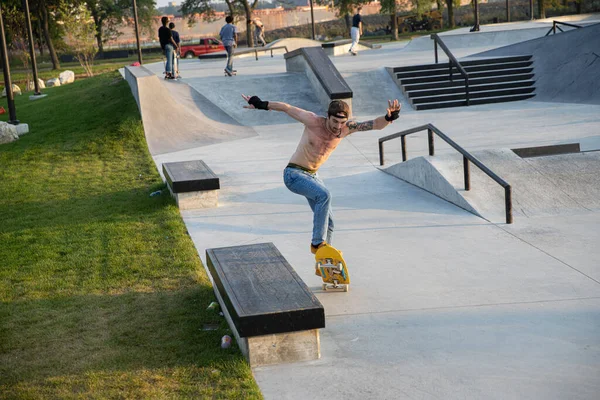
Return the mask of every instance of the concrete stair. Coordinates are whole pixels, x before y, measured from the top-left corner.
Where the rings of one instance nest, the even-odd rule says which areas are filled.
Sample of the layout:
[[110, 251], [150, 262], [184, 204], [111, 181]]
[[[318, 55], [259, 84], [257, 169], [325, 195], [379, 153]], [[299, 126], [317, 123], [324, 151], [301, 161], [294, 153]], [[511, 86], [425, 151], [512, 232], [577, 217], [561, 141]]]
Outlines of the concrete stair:
[[[524, 100], [535, 96], [535, 85], [532, 56], [520, 56], [500, 57], [461, 61], [464, 68], [469, 75], [469, 100], [470, 105], [505, 102]], [[388, 70], [404, 93], [413, 107], [417, 110], [467, 106], [467, 102], [465, 90], [465, 81], [457, 68], [452, 67], [452, 79], [450, 79], [450, 69], [448, 63], [443, 63], [391, 68]]]

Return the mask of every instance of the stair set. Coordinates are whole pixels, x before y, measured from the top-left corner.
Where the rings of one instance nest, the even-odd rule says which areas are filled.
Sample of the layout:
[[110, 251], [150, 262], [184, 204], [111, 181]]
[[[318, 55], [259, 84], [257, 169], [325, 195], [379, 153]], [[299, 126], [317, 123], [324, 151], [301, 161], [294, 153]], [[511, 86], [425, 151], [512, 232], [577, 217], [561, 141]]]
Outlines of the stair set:
[[467, 104], [465, 89], [465, 80], [456, 67], [452, 67], [452, 81], [450, 77], [449, 63], [443, 63], [390, 68], [392, 75], [415, 110], [423, 110], [524, 100], [535, 96], [533, 62], [531, 54], [522, 56], [515, 56], [477, 59], [459, 62], [469, 75], [469, 104]]

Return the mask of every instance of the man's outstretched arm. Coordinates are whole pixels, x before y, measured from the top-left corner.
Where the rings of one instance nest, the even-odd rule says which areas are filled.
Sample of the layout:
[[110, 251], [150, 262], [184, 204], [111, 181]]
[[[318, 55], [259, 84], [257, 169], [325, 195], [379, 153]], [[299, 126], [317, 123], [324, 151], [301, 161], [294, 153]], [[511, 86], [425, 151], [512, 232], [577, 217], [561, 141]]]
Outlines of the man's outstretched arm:
[[296, 120], [306, 125], [314, 122], [317, 117], [314, 113], [295, 107], [283, 102], [263, 101], [257, 96], [248, 96], [242, 94], [242, 96], [249, 105], [243, 108], [266, 110], [280, 111], [285, 113]]
[[349, 129], [351, 133], [359, 131], [380, 130], [384, 128], [398, 118], [401, 109], [401, 105], [397, 99], [393, 101], [388, 100], [388, 106], [386, 114], [373, 120], [361, 122], [352, 121], [348, 121], [346, 124]]

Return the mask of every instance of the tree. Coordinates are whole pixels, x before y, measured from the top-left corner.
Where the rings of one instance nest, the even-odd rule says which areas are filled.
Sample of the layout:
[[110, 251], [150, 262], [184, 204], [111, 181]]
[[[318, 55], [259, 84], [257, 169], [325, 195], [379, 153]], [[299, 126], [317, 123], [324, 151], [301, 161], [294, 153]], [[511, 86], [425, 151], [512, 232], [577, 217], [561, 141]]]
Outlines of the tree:
[[[226, 0], [230, 15], [234, 17], [234, 20], [237, 20], [239, 16], [244, 15], [246, 22], [246, 34], [248, 46], [252, 48], [254, 44], [252, 32], [252, 13], [258, 4], [258, 0]], [[184, 16], [188, 18], [188, 24], [193, 25], [196, 21], [197, 16], [201, 16], [205, 20], [214, 20], [214, 10], [209, 0], [185, 0], [182, 4], [181, 11]]]
[[[88, 9], [94, 21], [95, 27], [95, 36], [98, 48], [101, 53], [104, 51], [103, 45], [108, 41], [117, 39], [122, 33], [118, 28], [121, 23], [124, 19], [131, 19], [133, 14], [133, 4], [132, 0], [91, 0], [84, 3]], [[155, 13], [155, 0], [137, 0], [138, 16], [140, 25], [150, 28], [152, 22], [152, 18]]]
[[70, 4], [71, 5], [63, 4], [58, 13], [60, 19], [59, 22], [64, 29], [66, 42], [72, 51], [74, 56], [79, 62], [89, 77], [93, 76], [93, 63], [98, 50], [96, 46], [96, 29], [95, 22], [89, 10], [85, 4], [76, 5]]
[[60, 69], [60, 63], [53, 42], [53, 34], [57, 31], [53, 14], [57, 8], [60, 0], [36, 0], [30, 4], [32, 13], [36, 12], [41, 22], [41, 27], [45, 42], [49, 52], [53, 66], [53, 70]]
[[445, 0], [448, 10], [448, 24], [449, 28], [455, 28], [454, 10], [454, 6], [460, 7], [460, 0]]
[[390, 23], [392, 34], [392, 40], [399, 40], [398, 32], [397, 15], [397, 5], [396, 0], [380, 0], [381, 7], [380, 12], [382, 14], [390, 14]]

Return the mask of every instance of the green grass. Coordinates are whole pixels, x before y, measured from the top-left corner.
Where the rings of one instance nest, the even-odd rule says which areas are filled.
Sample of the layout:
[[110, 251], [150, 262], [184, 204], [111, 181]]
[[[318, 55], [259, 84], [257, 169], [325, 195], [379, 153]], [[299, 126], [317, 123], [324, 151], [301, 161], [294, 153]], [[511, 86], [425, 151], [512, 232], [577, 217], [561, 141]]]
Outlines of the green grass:
[[[58, 78], [59, 74], [64, 71], [69, 70], [73, 71], [77, 77], [87, 77], [84, 69], [78, 62], [60, 63], [60, 69], [56, 70], [52, 70], [52, 65], [49, 61], [43, 62], [37, 59], [38, 74], [38, 78], [43, 80], [44, 82], [52, 78]], [[137, 55], [132, 55], [127, 58], [123, 58], [100, 60], [95, 61], [93, 67], [93, 74], [97, 75], [113, 71], [138, 61]], [[11, 81], [15, 84], [24, 92], [26, 88], [25, 86], [28, 78], [33, 79], [31, 64], [26, 70], [20, 61], [13, 57], [11, 60]], [[159, 52], [158, 54], [143, 54], [143, 63], [156, 62], [162, 60], [162, 56]], [[0, 84], [1, 89], [5, 87], [3, 79]]]
[[[215, 296], [173, 199], [166, 195], [149, 197], [150, 192], [165, 188], [147, 149], [138, 110], [129, 88], [116, 71], [44, 91], [49, 97], [31, 102], [24, 96], [16, 96], [17, 119], [29, 124], [30, 132], [13, 143], [0, 145], [0, 382], [0, 399], [143, 398], [262, 398], [250, 369], [237, 348], [220, 349], [220, 337], [228, 332], [227, 323], [217, 314], [205, 309]], [[218, 330], [204, 331], [203, 324], [219, 324]]]

